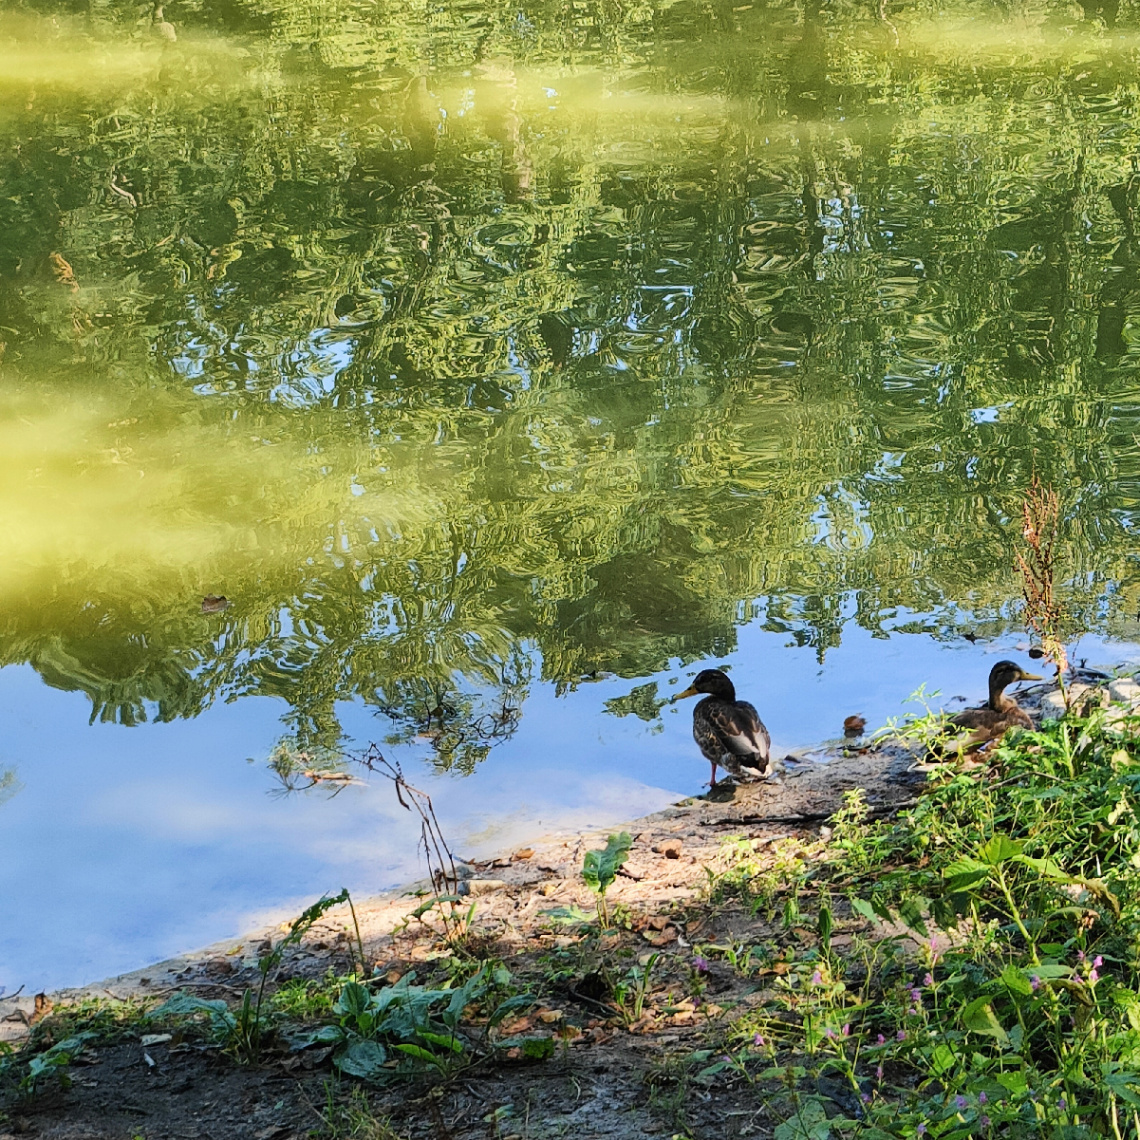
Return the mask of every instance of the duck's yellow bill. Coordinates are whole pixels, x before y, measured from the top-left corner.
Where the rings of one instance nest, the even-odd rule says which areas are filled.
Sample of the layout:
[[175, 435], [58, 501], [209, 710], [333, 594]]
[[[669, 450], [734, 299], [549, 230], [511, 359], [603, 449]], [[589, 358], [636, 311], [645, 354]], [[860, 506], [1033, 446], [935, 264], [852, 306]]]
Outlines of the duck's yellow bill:
[[1045, 679], [1040, 675], [1030, 674], [1022, 671], [1019, 679], [1023, 681], [1030, 680], [1040, 680]]
[[682, 692], [675, 695], [671, 700], [676, 701], [688, 697], [698, 695], [699, 691], [695, 687], [691, 686], [689, 688]]

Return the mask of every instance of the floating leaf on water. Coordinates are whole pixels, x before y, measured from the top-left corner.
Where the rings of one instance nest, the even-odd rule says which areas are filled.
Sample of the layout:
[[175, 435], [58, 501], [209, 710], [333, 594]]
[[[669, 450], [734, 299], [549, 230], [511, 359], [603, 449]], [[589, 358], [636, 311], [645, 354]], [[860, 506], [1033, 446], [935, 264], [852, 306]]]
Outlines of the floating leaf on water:
[[204, 597], [201, 604], [201, 613], [206, 614], [223, 612], [230, 607], [231, 603], [225, 596], [213, 595], [211, 594]]
[[862, 716], [856, 715], [852, 715], [845, 718], [843, 723], [844, 733], [845, 737], [854, 738], [863, 734], [866, 724], [866, 720]]

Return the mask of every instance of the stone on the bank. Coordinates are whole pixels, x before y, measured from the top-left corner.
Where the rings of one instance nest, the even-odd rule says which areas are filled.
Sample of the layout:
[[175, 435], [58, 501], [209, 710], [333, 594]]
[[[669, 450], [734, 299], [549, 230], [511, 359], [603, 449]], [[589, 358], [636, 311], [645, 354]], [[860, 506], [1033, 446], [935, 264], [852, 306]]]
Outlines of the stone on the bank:
[[1131, 677], [1114, 679], [1108, 686], [1109, 697], [1114, 702], [1128, 705], [1134, 707], [1140, 704], [1140, 685]]
[[466, 891], [460, 891], [475, 896], [490, 894], [504, 888], [507, 884], [501, 879], [481, 879], [473, 878], [460, 885], [466, 887]]

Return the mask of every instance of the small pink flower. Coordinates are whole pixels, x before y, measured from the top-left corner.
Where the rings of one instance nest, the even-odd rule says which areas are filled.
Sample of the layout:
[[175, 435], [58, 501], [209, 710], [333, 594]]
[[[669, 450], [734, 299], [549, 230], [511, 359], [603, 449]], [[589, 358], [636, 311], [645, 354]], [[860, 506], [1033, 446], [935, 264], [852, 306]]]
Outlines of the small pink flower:
[[1088, 980], [1089, 984], [1094, 984], [1098, 981], [1099, 975], [1097, 970], [1095, 967], [1090, 970]]
[[694, 969], [699, 973], [708, 973], [710, 968], [708, 962], [703, 956], [694, 956], [692, 964]]
[[917, 1003], [921, 1001], [921, 993], [919, 989], [915, 988], [910, 991], [910, 995], [911, 1001]]
[[818, 985], [822, 984], [822, 973], [817, 969], [813, 974], [811, 980], [811, 985]]
[[880, 1033], [877, 1037], [877, 1044], [881, 1046], [885, 1044], [886, 1040], [884, 1035]]
[[882, 1082], [884, 1075], [883, 1067], [881, 1064], [877, 1066], [875, 1071], [877, 1080]]
[[754, 1034], [753, 1042], [755, 1046], [762, 1047], [765, 1045], [765, 1038], [759, 1033]]
[[835, 1039], [836, 1035], [835, 1031], [830, 1027], [825, 1030], [825, 1037], [829, 1039]]
[[846, 1037], [850, 1036], [850, 1032], [851, 1028], [849, 1023], [842, 1026], [842, 1036]]
[[897, 1032], [896, 1037], [899, 1042], [905, 1041], [907, 1038], [907, 1034], [904, 1029], [900, 1028]]
[[1031, 989], [1035, 992], [1039, 989], [1041, 984], [1039, 976], [1033, 974], [1030, 978]]
[[916, 1135], [920, 1136], [925, 1135], [927, 1131], [927, 1127], [925, 1123], [920, 1123], [917, 1127], [916, 1131]]
[[928, 971], [923, 978], [923, 985], [927, 987], [932, 987], [934, 984], [934, 980], [933, 975]]
[[985, 1105], [988, 1100], [987, 1094], [983, 1091], [978, 1094], [978, 1103], [981, 1105]]
[[992, 1123], [988, 1115], [983, 1114], [979, 1119], [979, 1123], [983, 1129], [989, 1129]]
[[1103, 959], [1101, 955], [1097, 955], [1093, 962], [1093, 966], [1098, 969], [1103, 966]]
[[1077, 954], [1078, 961], [1082, 963], [1087, 959], [1084, 952], [1079, 950]]

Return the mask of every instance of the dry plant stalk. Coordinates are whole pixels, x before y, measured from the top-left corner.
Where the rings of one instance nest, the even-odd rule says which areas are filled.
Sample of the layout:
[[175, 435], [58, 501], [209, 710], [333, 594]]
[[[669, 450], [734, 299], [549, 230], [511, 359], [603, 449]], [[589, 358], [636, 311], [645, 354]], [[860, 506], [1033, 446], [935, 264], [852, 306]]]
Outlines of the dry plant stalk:
[[1060, 515], [1060, 501], [1056, 491], [1041, 484], [1035, 474], [1022, 504], [1024, 550], [1016, 553], [1016, 565], [1022, 579], [1026, 626], [1037, 635], [1044, 655], [1055, 667], [1057, 680], [1067, 708], [1069, 700], [1064, 678], [1068, 663], [1062, 632], [1064, 612], [1055, 592], [1055, 546]]
[[444, 837], [429, 795], [408, 783], [399, 764], [389, 761], [373, 743], [366, 752], [356, 759], [370, 771], [379, 773], [392, 781], [397, 798], [402, 807], [417, 814], [421, 822], [420, 844], [425, 856], [435, 896], [431, 903], [417, 907], [414, 916], [420, 918], [430, 909], [438, 910], [448, 942], [458, 941], [466, 935], [472, 911], [460, 911], [459, 878], [455, 858]]

